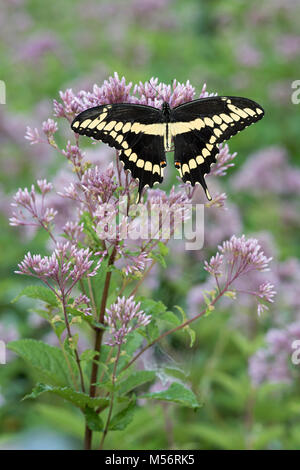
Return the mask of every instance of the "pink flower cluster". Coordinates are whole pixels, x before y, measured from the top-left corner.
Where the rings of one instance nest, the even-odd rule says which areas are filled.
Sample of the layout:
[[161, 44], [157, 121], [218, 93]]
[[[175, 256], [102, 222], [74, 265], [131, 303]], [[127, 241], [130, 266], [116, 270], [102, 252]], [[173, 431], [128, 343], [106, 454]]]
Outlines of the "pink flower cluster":
[[[80, 249], [68, 241], [63, 243], [57, 243], [56, 248], [50, 256], [33, 255], [29, 252], [25, 255], [24, 259], [18, 266], [16, 273], [23, 274], [39, 278], [46, 284], [54, 290], [54, 285], [58, 286], [63, 296], [68, 295], [76, 284], [85, 276], [90, 277], [95, 276], [101, 265], [101, 259], [95, 263], [92, 252], [88, 248], [84, 249]], [[48, 283], [52, 280], [52, 284]]]
[[140, 308], [141, 304], [135, 302], [133, 296], [127, 298], [123, 297], [118, 297], [115, 303], [108, 309], [106, 309], [105, 321], [109, 327], [111, 338], [107, 343], [111, 346], [120, 345], [127, 341], [127, 336], [133, 331], [143, 326], [147, 326], [151, 320], [151, 316], [144, 313]]

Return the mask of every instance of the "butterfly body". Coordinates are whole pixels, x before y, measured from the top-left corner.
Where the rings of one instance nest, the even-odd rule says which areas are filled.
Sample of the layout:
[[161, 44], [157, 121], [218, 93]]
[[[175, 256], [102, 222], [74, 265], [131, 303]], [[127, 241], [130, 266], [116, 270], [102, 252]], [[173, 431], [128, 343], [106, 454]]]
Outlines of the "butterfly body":
[[129, 170], [134, 178], [139, 181], [139, 198], [144, 187], [150, 187], [163, 181], [163, 170], [166, 165], [165, 152], [171, 151], [173, 143], [174, 149], [174, 163], [183, 181], [192, 185], [201, 184], [208, 198], [211, 199], [204, 178], [210, 171], [211, 165], [216, 162], [216, 156], [218, 152], [218, 145], [263, 117], [264, 112], [261, 106], [255, 102], [246, 98], [232, 97], [210, 97], [196, 100], [171, 108], [167, 102], [163, 103], [161, 109], [139, 104], [124, 103], [103, 105], [88, 109], [79, 114], [73, 121], [71, 126], [74, 132], [100, 140], [117, 149], [125, 170]]

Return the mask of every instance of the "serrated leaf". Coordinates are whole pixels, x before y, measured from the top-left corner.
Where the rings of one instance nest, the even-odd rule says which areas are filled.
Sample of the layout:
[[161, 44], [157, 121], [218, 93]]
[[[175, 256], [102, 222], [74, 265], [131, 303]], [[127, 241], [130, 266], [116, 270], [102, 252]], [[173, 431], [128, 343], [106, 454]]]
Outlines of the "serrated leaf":
[[202, 406], [199, 404], [195, 395], [192, 391], [183, 386], [182, 384], [174, 382], [166, 391], [149, 393], [143, 395], [138, 398], [143, 398], [152, 399], [170, 402], [174, 403], [191, 408], [196, 409]]
[[139, 297], [138, 299], [141, 303], [141, 308], [147, 315], [151, 315], [152, 317], [156, 317], [161, 315], [162, 313], [166, 312], [167, 308], [162, 301], [158, 301], [151, 299], [150, 299], [143, 297]]
[[130, 404], [114, 416], [113, 417], [111, 421], [109, 426], [109, 430], [114, 431], [121, 431], [125, 429], [132, 420], [133, 418], [134, 412], [136, 408], [136, 400], [134, 399], [129, 403]]
[[98, 413], [92, 408], [88, 407], [86, 407], [84, 414], [85, 414], [87, 426], [88, 426], [90, 430], [98, 432], [103, 431], [104, 427], [103, 421], [102, 420]]
[[12, 304], [18, 301], [21, 297], [25, 296], [31, 298], [40, 300], [54, 307], [58, 306], [58, 302], [57, 298], [53, 292], [48, 288], [43, 286], [37, 285], [33, 285], [25, 287], [19, 294], [18, 294], [16, 298], [12, 300]]
[[123, 395], [140, 386], [155, 379], [156, 375], [157, 374], [153, 371], [137, 371], [129, 376], [128, 378], [124, 380], [119, 384], [118, 389], [119, 394]]
[[54, 394], [70, 402], [77, 407], [83, 409], [87, 407], [91, 408], [102, 407], [106, 407], [109, 403], [109, 398], [102, 398], [98, 397], [94, 398], [89, 397], [86, 393], [78, 392], [68, 387], [55, 387], [47, 384], [39, 383], [32, 391], [30, 394], [26, 395], [23, 399], [28, 399], [30, 398], [35, 399], [41, 395], [45, 393], [49, 393]]
[[[67, 364], [66, 359], [62, 351], [58, 348], [34, 339], [20, 339], [22, 340], [13, 341], [8, 344], [8, 348], [14, 351], [26, 361], [37, 373], [40, 379], [54, 385], [66, 385], [73, 384], [71, 374]], [[67, 359], [72, 371], [73, 376], [77, 378], [77, 368], [76, 363], [72, 356], [65, 352]]]

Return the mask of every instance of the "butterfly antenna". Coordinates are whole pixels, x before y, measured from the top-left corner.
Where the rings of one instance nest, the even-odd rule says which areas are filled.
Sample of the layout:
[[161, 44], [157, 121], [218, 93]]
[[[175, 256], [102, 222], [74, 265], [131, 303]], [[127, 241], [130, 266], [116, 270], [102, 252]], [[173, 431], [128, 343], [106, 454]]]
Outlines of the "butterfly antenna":
[[158, 96], [158, 98], [162, 100], [163, 101], [165, 101], [163, 96], [160, 94], [159, 90], [152, 85], [151, 80], [152, 79], [148, 80], [148, 84], [149, 83], [151, 87], [155, 92]]

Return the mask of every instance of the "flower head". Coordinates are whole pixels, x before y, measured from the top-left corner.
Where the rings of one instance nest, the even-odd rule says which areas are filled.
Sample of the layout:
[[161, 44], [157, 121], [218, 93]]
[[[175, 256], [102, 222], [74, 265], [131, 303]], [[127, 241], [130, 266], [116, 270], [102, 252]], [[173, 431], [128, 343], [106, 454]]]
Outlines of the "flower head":
[[40, 188], [41, 195], [37, 194], [34, 184], [29, 191], [28, 188], [22, 189], [20, 187], [13, 199], [12, 208], [14, 206], [13, 215], [10, 219], [10, 225], [16, 226], [29, 225], [38, 226], [40, 225], [46, 227], [52, 222], [57, 213], [57, 211], [50, 207], [46, 207], [45, 202], [45, 195], [52, 190], [52, 184], [47, 182], [44, 178], [44, 180], [38, 180], [36, 185]]
[[101, 264], [101, 259], [97, 262], [94, 268], [92, 268], [94, 263], [93, 254], [88, 248], [84, 249], [80, 249], [68, 242], [57, 243], [56, 247], [50, 256], [33, 255], [29, 252], [25, 256], [23, 261], [18, 264], [18, 274], [23, 274], [39, 278], [48, 285], [51, 280], [53, 285], [57, 285], [62, 293], [69, 293], [77, 282], [81, 280], [85, 276], [95, 276]]
[[151, 320], [151, 316], [145, 314], [140, 308], [141, 304], [135, 302], [133, 296], [127, 298], [123, 297], [118, 297], [115, 303], [108, 309], [106, 309], [105, 320], [110, 329], [111, 337], [107, 344], [111, 346], [120, 345], [126, 342], [126, 338], [129, 333], [141, 327], [149, 324]]

